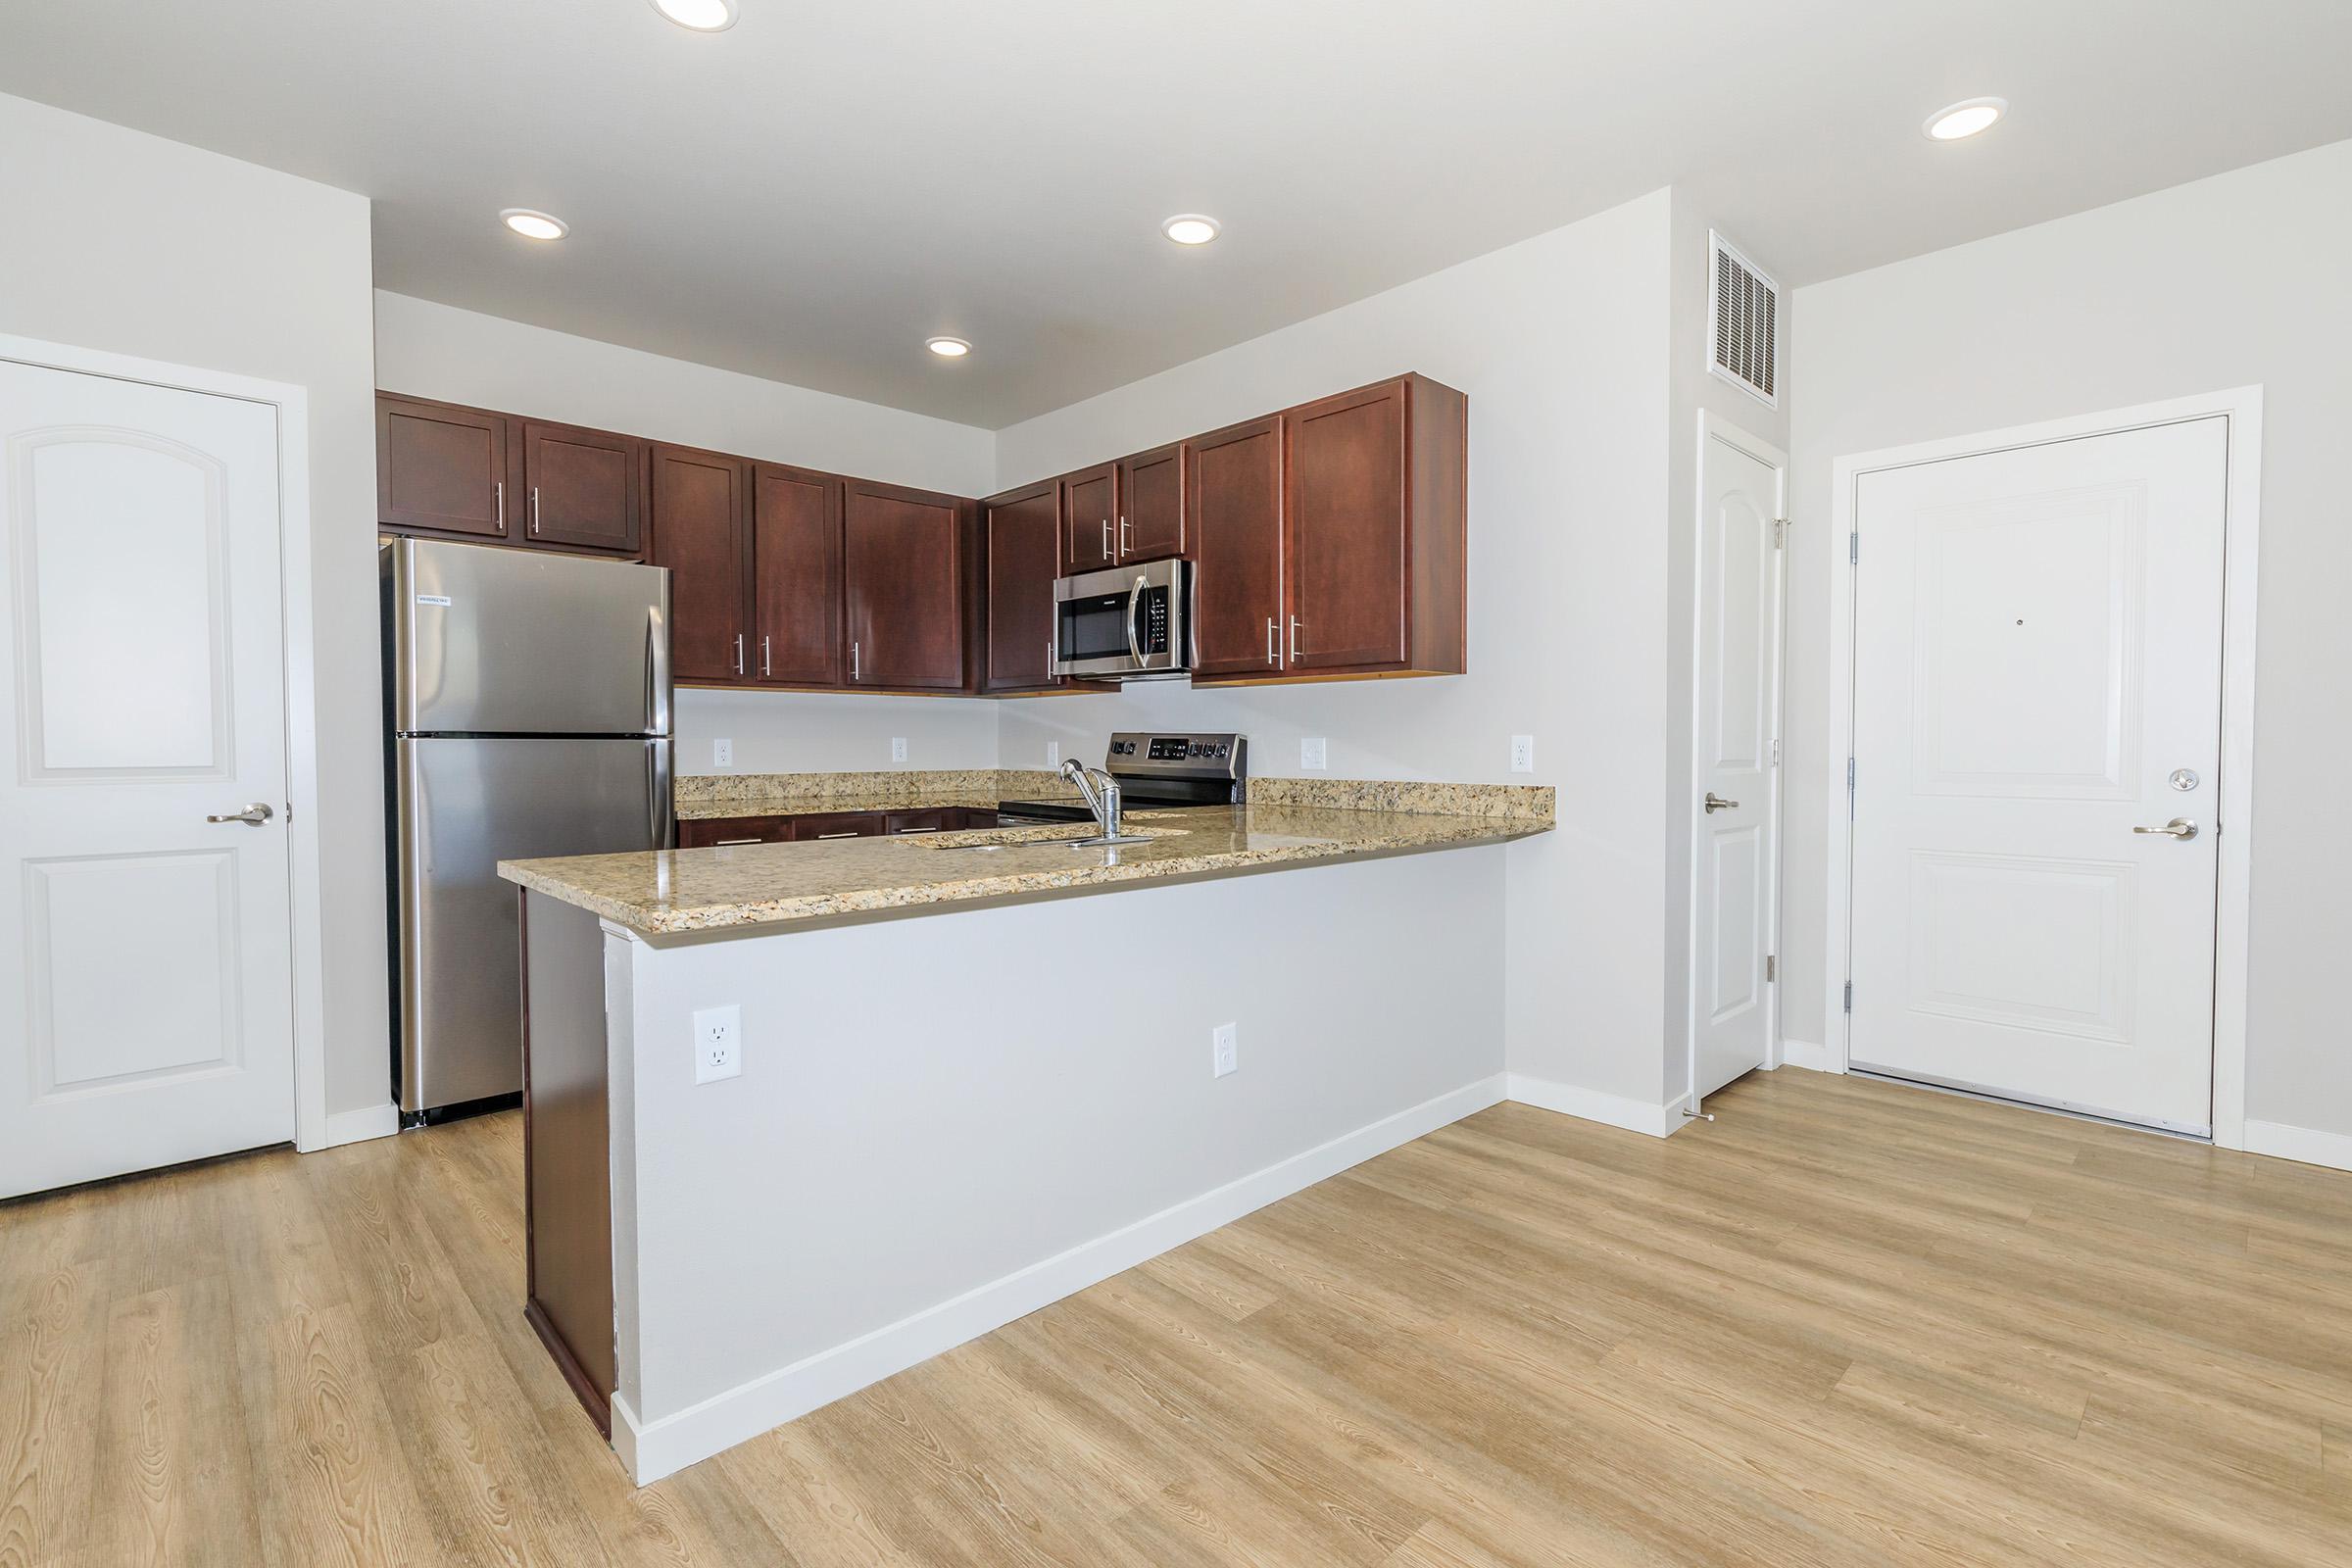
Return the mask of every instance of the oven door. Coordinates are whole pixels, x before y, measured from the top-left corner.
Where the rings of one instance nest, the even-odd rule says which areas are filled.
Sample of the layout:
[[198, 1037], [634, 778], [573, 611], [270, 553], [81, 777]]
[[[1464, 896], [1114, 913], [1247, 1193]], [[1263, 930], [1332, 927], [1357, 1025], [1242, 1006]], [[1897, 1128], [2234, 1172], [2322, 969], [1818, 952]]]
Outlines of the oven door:
[[1154, 562], [1060, 579], [1055, 586], [1055, 674], [1093, 678], [1130, 679], [1181, 675], [1189, 669], [1190, 564], [1179, 560]]

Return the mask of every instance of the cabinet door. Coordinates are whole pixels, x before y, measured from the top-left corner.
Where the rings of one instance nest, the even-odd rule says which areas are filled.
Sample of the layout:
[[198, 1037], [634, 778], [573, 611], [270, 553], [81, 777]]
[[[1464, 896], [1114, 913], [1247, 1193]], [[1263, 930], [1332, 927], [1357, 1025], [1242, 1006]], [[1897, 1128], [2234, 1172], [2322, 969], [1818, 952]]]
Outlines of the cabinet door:
[[384, 529], [467, 535], [495, 541], [510, 538], [505, 493], [509, 470], [508, 420], [499, 414], [380, 396], [376, 400], [379, 523]]
[[745, 468], [736, 459], [681, 448], [657, 445], [650, 455], [654, 564], [672, 570], [672, 668], [676, 681], [733, 684], [746, 672], [747, 612]]
[[952, 497], [860, 481], [847, 481], [844, 502], [845, 603], [855, 686], [907, 689], [957, 689], [964, 685], [962, 503]]
[[886, 833], [888, 818], [884, 812], [844, 812], [840, 813], [808, 813], [792, 817], [792, 841], [802, 842], [881, 836]]
[[538, 421], [520, 422], [526, 489], [525, 518], [528, 541], [633, 554], [642, 549], [641, 480], [644, 445], [632, 437]]
[[752, 546], [752, 639], [748, 657], [755, 679], [780, 684], [832, 686], [844, 683], [842, 508], [842, 481], [834, 476], [764, 463], [754, 467]]
[[1228, 428], [1190, 442], [1188, 499], [1196, 563], [1196, 675], [1264, 675], [1280, 670], [1283, 662], [1283, 421], [1278, 415]]
[[991, 691], [1034, 690], [1053, 686], [1054, 586], [1060, 559], [1058, 483], [1049, 481], [984, 502], [987, 616], [985, 689]]
[[1288, 411], [1285, 552], [1288, 595], [1285, 657], [1289, 668], [1305, 670], [1399, 665], [1406, 660], [1408, 550], [1405, 484], [1406, 384], [1393, 381]]
[[793, 837], [791, 815], [766, 815], [751, 817], [692, 819], [677, 822], [677, 847], [682, 849], [788, 842]]
[[1064, 575], [1104, 568], [1116, 564], [1117, 493], [1117, 465], [1109, 464], [1064, 476], [1060, 479], [1064, 540], [1062, 558]]
[[1118, 466], [1117, 487], [1120, 501], [1120, 512], [1115, 532], [1121, 562], [1163, 559], [1187, 554], [1184, 443], [1178, 443], [1123, 460]]

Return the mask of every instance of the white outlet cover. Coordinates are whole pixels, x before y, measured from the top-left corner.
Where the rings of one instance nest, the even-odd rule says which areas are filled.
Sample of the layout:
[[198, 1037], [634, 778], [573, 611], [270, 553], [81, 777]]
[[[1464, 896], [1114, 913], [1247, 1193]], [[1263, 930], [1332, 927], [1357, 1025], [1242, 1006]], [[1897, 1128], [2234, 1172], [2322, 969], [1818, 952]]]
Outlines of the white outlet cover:
[[1238, 1071], [1238, 1024], [1229, 1022], [1215, 1026], [1212, 1032], [1212, 1069], [1214, 1077], [1222, 1077]]
[[1307, 769], [1323, 769], [1327, 767], [1327, 747], [1325, 738], [1318, 737], [1301, 739], [1300, 766]]
[[1049, 741], [1046, 746], [1046, 762], [1049, 767], [1058, 766], [1060, 760], [1060, 747], [1058, 741]]
[[692, 1017], [695, 1083], [700, 1084], [740, 1076], [742, 1068], [741, 1015], [739, 1004], [695, 1009]]
[[732, 738], [717, 738], [712, 741], [712, 766], [723, 768], [731, 767], [733, 763]]
[[1533, 772], [1535, 768], [1535, 741], [1532, 735], [1519, 735], [1511, 737], [1510, 754], [1510, 767], [1513, 772]]
[[908, 745], [906, 737], [894, 737], [891, 741], [891, 760], [896, 761], [906, 761], [908, 757]]

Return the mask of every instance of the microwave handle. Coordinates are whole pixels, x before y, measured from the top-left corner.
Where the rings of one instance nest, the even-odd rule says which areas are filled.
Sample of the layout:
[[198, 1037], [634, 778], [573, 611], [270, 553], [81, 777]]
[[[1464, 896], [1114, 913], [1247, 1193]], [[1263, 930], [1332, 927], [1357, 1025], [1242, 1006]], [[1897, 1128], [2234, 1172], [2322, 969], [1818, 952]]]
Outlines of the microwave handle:
[[1129, 595], [1125, 626], [1127, 640], [1133, 662], [1137, 669], [1148, 667], [1148, 661], [1141, 648], [1136, 625], [1136, 619], [1142, 595], [1148, 586], [1149, 577], [1139, 574], [1135, 579]]

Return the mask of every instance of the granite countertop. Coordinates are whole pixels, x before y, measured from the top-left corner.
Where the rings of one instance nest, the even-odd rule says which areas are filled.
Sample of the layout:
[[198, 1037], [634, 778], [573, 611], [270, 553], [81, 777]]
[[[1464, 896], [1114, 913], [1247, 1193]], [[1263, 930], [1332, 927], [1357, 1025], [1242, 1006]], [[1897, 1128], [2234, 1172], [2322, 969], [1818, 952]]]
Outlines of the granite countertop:
[[1129, 811], [1122, 830], [1149, 836], [1143, 844], [1080, 850], [1056, 840], [1089, 830], [1085, 825], [638, 853], [499, 862], [501, 877], [648, 935], [760, 927], [847, 914], [1022, 895], [1056, 894], [1159, 879], [1502, 842], [1550, 830], [1549, 790], [1541, 815], [1463, 814], [1279, 804]]

